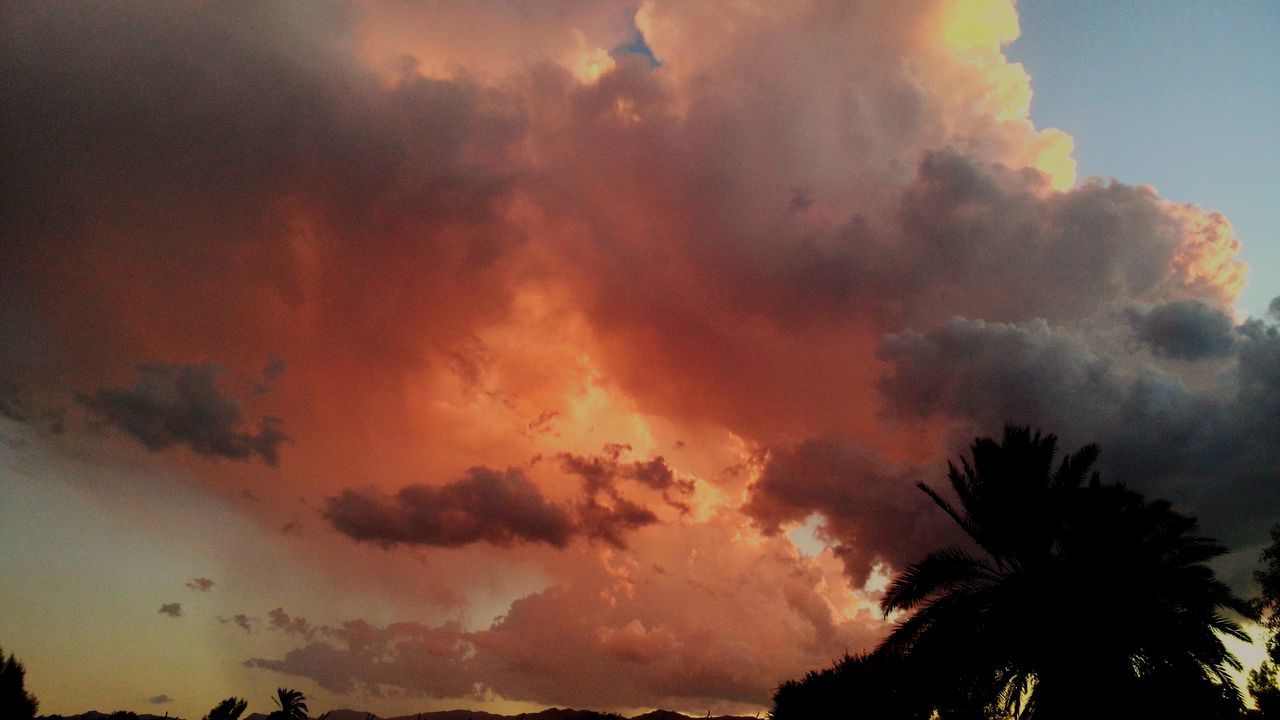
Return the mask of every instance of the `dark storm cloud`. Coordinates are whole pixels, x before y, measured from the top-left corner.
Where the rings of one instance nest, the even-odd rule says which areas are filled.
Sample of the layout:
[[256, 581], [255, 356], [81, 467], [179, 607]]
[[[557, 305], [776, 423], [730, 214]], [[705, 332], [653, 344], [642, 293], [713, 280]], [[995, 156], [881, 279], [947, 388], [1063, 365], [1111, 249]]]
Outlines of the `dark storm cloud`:
[[1199, 387], [1139, 361], [1092, 347], [1081, 334], [1040, 321], [1006, 324], [958, 318], [929, 333], [906, 332], [885, 337], [878, 354], [893, 368], [881, 385], [889, 415], [908, 420], [939, 417], [962, 421], [957, 435], [990, 434], [1004, 421], [1032, 424], [1061, 435], [1068, 448], [1095, 441], [1103, 448], [1100, 463], [1105, 479], [1128, 484], [1146, 493], [1173, 500], [1181, 509], [1200, 516], [1205, 530], [1234, 546], [1262, 541], [1280, 502], [1280, 329], [1261, 320], [1250, 320], [1237, 329], [1233, 357], [1222, 361], [1216, 379]]
[[543, 543], [555, 547], [565, 547], [579, 529], [568, 509], [546, 500], [538, 488], [516, 467], [503, 472], [483, 467], [476, 467], [467, 471], [463, 477], [443, 486], [410, 485], [391, 495], [372, 490], [348, 490], [326, 501], [325, 516], [337, 530], [359, 541], [375, 542], [383, 545], [414, 544], [448, 547], [459, 547], [479, 542], [508, 546], [518, 543]]
[[289, 440], [280, 419], [268, 416], [262, 418], [257, 434], [244, 432], [244, 408], [240, 401], [218, 389], [218, 380], [225, 373], [218, 365], [208, 364], [190, 366], [157, 363], [138, 366], [135, 386], [130, 389], [101, 389], [77, 396], [78, 401], [100, 419], [132, 436], [150, 450], [160, 450], [184, 444], [203, 456], [247, 460], [257, 456], [270, 466], [279, 462], [278, 447]]
[[175, 618], [182, 616], [182, 607], [180, 603], [175, 602], [162, 604], [158, 612]]
[[863, 585], [876, 562], [885, 562], [901, 568], [950, 538], [928, 499], [914, 485], [925, 477], [918, 467], [895, 467], [854, 442], [830, 437], [805, 441], [790, 447], [771, 449], [765, 457], [759, 478], [750, 488], [750, 499], [742, 510], [770, 534], [779, 533], [785, 524], [801, 522], [814, 513], [822, 515], [819, 536], [831, 542], [855, 585]]
[[1193, 361], [1210, 357], [1227, 356], [1233, 354], [1236, 338], [1233, 319], [1222, 309], [1198, 300], [1182, 300], [1163, 304], [1147, 309], [1132, 309], [1129, 313], [1130, 322], [1138, 339], [1148, 344], [1156, 355], [1176, 359]]

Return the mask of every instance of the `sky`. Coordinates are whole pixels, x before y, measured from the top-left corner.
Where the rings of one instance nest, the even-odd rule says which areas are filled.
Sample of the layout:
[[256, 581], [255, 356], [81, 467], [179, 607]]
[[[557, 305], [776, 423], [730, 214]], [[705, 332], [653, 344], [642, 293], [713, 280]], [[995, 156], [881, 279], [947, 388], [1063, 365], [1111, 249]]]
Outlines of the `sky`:
[[876, 643], [893, 625], [876, 610], [881, 589], [897, 570], [956, 537], [915, 483], [942, 483], [946, 460], [1011, 421], [1057, 433], [1065, 450], [1098, 441], [1103, 477], [1171, 501], [1234, 551], [1217, 570], [1244, 594], [1280, 500], [1280, 238], [1276, 83], [1280, 12], [1272, 2], [1152, 4], [971, 0], [848, 3], [644, 2], [550, 4], [6, 4], [0, 30], [3, 212], [0, 240], [0, 647], [20, 658], [44, 713], [123, 709], [198, 718], [230, 694], [265, 712], [277, 686], [302, 688], [315, 711], [350, 706], [387, 715], [459, 707], [511, 712], [553, 706], [755, 713], [779, 682]]

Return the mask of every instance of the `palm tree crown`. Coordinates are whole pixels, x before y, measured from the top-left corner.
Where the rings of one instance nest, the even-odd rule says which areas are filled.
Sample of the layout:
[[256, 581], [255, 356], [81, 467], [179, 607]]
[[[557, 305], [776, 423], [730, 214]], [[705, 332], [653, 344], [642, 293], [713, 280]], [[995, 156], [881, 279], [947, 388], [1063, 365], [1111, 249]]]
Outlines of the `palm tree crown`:
[[920, 486], [960, 527], [981, 551], [977, 556], [961, 548], [943, 548], [906, 569], [888, 588], [882, 602], [883, 612], [910, 612], [885, 641], [880, 651], [908, 657], [922, 676], [939, 679], [931, 690], [943, 719], [1001, 714], [1030, 719], [1144, 717], [1168, 704], [1178, 717], [1211, 718], [1239, 711], [1241, 699], [1226, 672], [1240, 665], [1222, 644], [1222, 636], [1248, 638], [1222, 610], [1249, 611], [1204, 563], [1226, 551], [1210, 539], [1194, 536], [1196, 522], [1119, 485], [1103, 486], [1091, 468], [1099, 453], [1095, 445], [1084, 446], [1055, 467], [1056, 437], [1007, 425], [1001, 442], [978, 438], [971, 446], [973, 461], [949, 466], [948, 480], [960, 503], [957, 508], [928, 486]]
[[268, 720], [307, 720], [308, 709], [304, 693], [300, 691], [286, 688], [278, 688], [277, 695], [273, 700], [279, 708], [268, 715]]

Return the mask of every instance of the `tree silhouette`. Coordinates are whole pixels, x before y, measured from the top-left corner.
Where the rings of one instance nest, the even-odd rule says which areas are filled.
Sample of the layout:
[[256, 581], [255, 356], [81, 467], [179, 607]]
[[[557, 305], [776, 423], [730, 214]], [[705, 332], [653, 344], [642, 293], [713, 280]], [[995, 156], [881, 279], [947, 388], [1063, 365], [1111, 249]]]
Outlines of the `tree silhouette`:
[[247, 706], [247, 700], [234, 697], [228, 697], [222, 701], [203, 717], [203, 720], [238, 720]]
[[773, 720], [821, 720], [841, 718], [872, 718], [876, 720], [928, 720], [933, 710], [927, 699], [917, 692], [912, 678], [907, 675], [900, 659], [886, 654], [861, 654], [853, 656], [847, 654], [828, 668], [809, 672], [799, 681], [789, 680], [780, 685], [773, 696], [773, 707], [769, 716]]
[[1263, 568], [1255, 572], [1255, 578], [1260, 586], [1260, 594], [1255, 603], [1257, 611], [1267, 633], [1266, 646], [1268, 658], [1260, 667], [1249, 674], [1248, 688], [1258, 707], [1256, 716], [1265, 720], [1280, 720], [1280, 646], [1280, 523], [1271, 529], [1272, 543], [1262, 553]]
[[[979, 437], [971, 446], [972, 463], [962, 458], [960, 467], [949, 464], [948, 481], [960, 503], [956, 507], [923, 483], [921, 487], [982, 551], [977, 556], [961, 548], [941, 549], [906, 569], [888, 588], [881, 604], [884, 613], [915, 611], [893, 629], [879, 651], [903, 657], [946, 720], [1002, 714], [1033, 720], [1112, 717], [1193, 717], [1201, 719], [1238, 716], [1243, 703], [1227, 672], [1241, 666], [1223, 645], [1221, 635], [1249, 639], [1222, 610], [1249, 611], [1204, 563], [1226, 551], [1210, 539], [1195, 536], [1195, 521], [1120, 485], [1102, 485], [1092, 467], [1100, 450], [1091, 444], [1068, 456], [1055, 469], [1056, 437], [1006, 425], [1001, 442]], [[1170, 708], [1174, 715], [1156, 715], [1154, 708]]]
[[25, 668], [11, 653], [6, 660], [0, 648], [0, 717], [18, 720], [30, 720], [34, 718], [39, 704], [37, 699], [30, 693], [25, 690]]
[[277, 695], [273, 700], [277, 706], [277, 710], [272, 711], [268, 716], [268, 720], [307, 720], [308, 709], [304, 693], [300, 691], [286, 688], [278, 688]]

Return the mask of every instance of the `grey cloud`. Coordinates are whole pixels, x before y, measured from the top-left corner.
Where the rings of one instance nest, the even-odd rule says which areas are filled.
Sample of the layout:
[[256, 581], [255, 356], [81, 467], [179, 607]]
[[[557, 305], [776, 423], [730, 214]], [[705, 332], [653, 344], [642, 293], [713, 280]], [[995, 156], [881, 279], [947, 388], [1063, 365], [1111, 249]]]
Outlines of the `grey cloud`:
[[877, 351], [878, 358], [892, 365], [893, 373], [881, 381], [880, 388], [892, 415], [920, 418], [941, 414], [973, 417], [985, 426], [999, 428], [1003, 421], [1024, 417], [1036, 418], [1054, 425], [1078, 424], [1085, 418], [1097, 416], [1121, 404], [1125, 391], [1109, 359], [1095, 354], [1080, 338], [1040, 320], [1010, 324], [955, 318], [939, 329], [925, 334], [909, 331], [885, 336]]
[[101, 389], [77, 396], [78, 401], [100, 419], [130, 435], [153, 451], [184, 444], [203, 456], [247, 460], [256, 456], [271, 466], [279, 463], [279, 446], [289, 440], [280, 419], [268, 416], [261, 418], [258, 433], [244, 432], [244, 410], [241, 402], [219, 390], [218, 379], [225, 373], [217, 364], [185, 365], [155, 363], [137, 367], [137, 383], [130, 389]]
[[1135, 308], [1128, 312], [1129, 320], [1138, 339], [1148, 344], [1155, 355], [1189, 361], [1232, 355], [1235, 348], [1236, 336], [1232, 319], [1225, 311], [1200, 300], [1181, 300], [1163, 304], [1147, 309]]
[[146, 702], [150, 704], [164, 704], [172, 702], [174, 699], [165, 694], [161, 694], [148, 698]]
[[183, 613], [181, 604], [176, 602], [162, 604], [158, 612], [175, 618], [181, 617]]
[[1280, 329], [1257, 319], [1238, 327], [1234, 358], [1207, 388], [1189, 387], [1182, 378], [1092, 346], [1082, 334], [1038, 320], [1013, 325], [958, 318], [929, 333], [906, 332], [885, 337], [878, 354], [893, 369], [881, 382], [887, 414], [910, 421], [938, 417], [961, 421], [962, 429], [953, 440], [958, 446], [962, 435], [989, 434], [1004, 421], [1036, 425], [1060, 435], [1068, 447], [1096, 441], [1102, 448], [1100, 464], [1105, 480], [1126, 483], [1145, 493], [1173, 500], [1181, 510], [1200, 516], [1205, 531], [1236, 547], [1262, 541], [1280, 503], [1280, 370]]
[[563, 507], [548, 501], [517, 467], [504, 472], [476, 466], [467, 471], [461, 479], [439, 487], [419, 484], [408, 486], [391, 495], [372, 490], [349, 490], [327, 500], [324, 515], [338, 531], [360, 541], [376, 542], [383, 545], [410, 544], [456, 547], [482, 542], [505, 546], [521, 542], [565, 547], [578, 530], [572, 514]]

